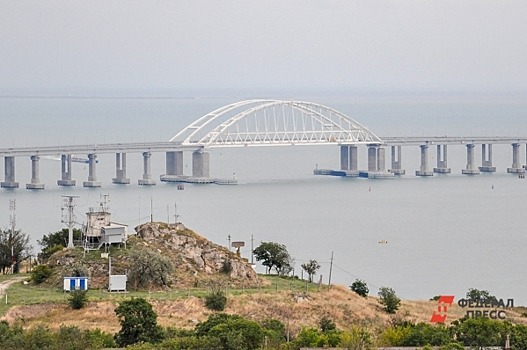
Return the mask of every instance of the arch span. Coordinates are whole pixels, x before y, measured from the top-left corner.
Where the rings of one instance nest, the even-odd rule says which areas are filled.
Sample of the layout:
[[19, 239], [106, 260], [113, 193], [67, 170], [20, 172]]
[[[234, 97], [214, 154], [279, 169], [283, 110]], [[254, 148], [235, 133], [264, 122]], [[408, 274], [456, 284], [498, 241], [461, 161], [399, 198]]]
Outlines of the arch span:
[[332, 108], [316, 103], [300, 101], [268, 100], [246, 100], [221, 107], [207, 114], [190, 124], [172, 138], [170, 142], [180, 142], [184, 145], [194, 145], [206, 147], [223, 147], [275, 145], [316, 144], [359, 144], [382, 143], [381, 139], [372, 132], [355, 120]]

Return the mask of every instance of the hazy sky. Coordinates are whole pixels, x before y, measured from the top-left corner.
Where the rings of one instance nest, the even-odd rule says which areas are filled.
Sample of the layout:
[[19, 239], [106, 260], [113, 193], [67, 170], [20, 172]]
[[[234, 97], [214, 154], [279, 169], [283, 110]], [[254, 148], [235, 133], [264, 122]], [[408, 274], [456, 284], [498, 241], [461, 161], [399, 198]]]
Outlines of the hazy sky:
[[7, 91], [23, 88], [128, 88], [245, 87], [387, 89], [527, 89], [527, 1], [523, 0], [295, 0], [200, 0], [142, 1], [0, 0], [0, 89]]

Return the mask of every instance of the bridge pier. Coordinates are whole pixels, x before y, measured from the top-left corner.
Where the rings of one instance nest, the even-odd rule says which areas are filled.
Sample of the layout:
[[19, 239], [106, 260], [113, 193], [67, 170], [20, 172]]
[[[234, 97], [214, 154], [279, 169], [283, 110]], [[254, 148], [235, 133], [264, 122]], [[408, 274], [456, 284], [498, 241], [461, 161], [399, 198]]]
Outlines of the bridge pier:
[[343, 145], [341, 145], [340, 148], [340, 169], [343, 170], [349, 170], [349, 146]]
[[15, 160], [14, 156], [6, 156], [5, 158], [4, 156], [5, 166], [5, 181], [0, 183], [1, 188], [17, 188], [19, 187], [19, 183], [15, 181]]
[[430, 171], [428, 167], [428, 150], [429, 146], [425, 144], [426, 145], [420, 145], [421, 153], [421, 161], [420, 170], [416, 170], [416, 176], [433, 176], [433, 171]]
[[513, 160], [511, 168], [507, 168], [507, 173], [516, 173], [514, 174], [520, 173], [524, 173], [525, 169], [521, 166], [519, 162], [520, 154], [520, 144], [518, 143], [514, 143], [512, 144], [513, 150]]
[[467, 161], [466, 168], [462, 170], [462, 174], [469, 175], [476, 175], [480, 174], [480, 170], [476, 167], [474, 159], [474, 151], [475, 145], [473, 144], [468, 144], [466, 145], [467, 153]]
[[156, 181], [152, 178], [151, 171], [151, 153], [149, 152], [143, 152], [143, 167], [144, 169], [143, 178], [138, 180], [138, 184], [141, 185], [155, 185]]
[[385, 149], [378, 144], [368, 144], [368, 168], [367, 172], [360, 172], [359, 176], [368, 178], [373, 179], [378, 179], [393, 178], [394, 174], [390, 172], [386, 172], [385, 167]]
[[62, 186], [75, 186], [76, 184], [76, 180], [72, 180], [71, 177], [71, 155], [62, 155], [61, 158], [61, 180], [57, 180], [57, 185]]
[[349, 146], [349, 170], [353, 172], [358, 174], [358, 150], [357, 146], [353, 145]]
[[340, 170], [344, 172], [346, 176], [356, 177], [359, 176], [357, 155], [358, 153], [357, 146], [353, 145], [347, 146], [349, 145], [341, 145], [340, 147], [341, 165]]
[[32, 155], [34, 156], [31, 156], [32, 169], [32, 173], [31, 182], [26, 184], [26, 189], [44, 189], [45, 185], [42, 183], [40, 183], [39, 174], [39, 163], [40, 157], [36, 155]]
[[210, 154], [201, 150], [197, 150], [192, 153], [192, 176], [195, 178], [210, 178], [209, 171], [209, 160]]
[[96, 163], [97, 155], [93, 153], [89, 154], [88, 153], [88, 158], [89, 172], [88, 181], [84, 181], [83, 184], [84, 187], [91, 187], [89, 188], [101, 187], [101, 182], [97, 181], [96, 168]]
[[166, 173], [167, 175], [178, 176], [182, 176], [183, 174], [183, 151], [173, 151], [169, 152], [166, 152]]
[[394, 174], [395, 175], [403, 175], [405, 174], [405, 170], [401, 169], [402, 161], [401, 163], [402, 151], [402, 146], [391, 146], [391, 167], [388, 171]]
[[166, 173], [160, 176], [160, 180], [166, 182], [176, 182], [181, 181], [185, 178], [183, 174], [183, 151], [166, 151]]
[[437, 167], [433, 169], [434, 174], [435, 173], [439, 173], [444, 174], [451, 173], [451, 168], [448, 168], [447, 161], [447, 145], [437, 145]]
[[112, 183], [117, 184], [130, 184], [130, 179], [126, 177], [126, 153], [116, 153], [116, 177], [112, 179]]
[[482, 166], [478, 169], [482, 172], [496, 172], [496, 168], [492, 164], [492, 144], [482, 144]]

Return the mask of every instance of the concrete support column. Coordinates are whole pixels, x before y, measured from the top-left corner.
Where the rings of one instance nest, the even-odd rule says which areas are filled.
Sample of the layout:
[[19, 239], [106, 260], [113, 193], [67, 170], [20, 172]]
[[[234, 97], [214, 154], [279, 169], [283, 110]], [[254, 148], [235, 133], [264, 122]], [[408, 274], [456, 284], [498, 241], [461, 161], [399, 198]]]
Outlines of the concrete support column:
[[478, 169], [482, 172], [495, 172], [497, 168], [492, 165], [492, 144], [482, 144], [482, 166]]
[[151, 170], [151, 153], [149, 152], [143, 152], [143, 167], [144, 169], [143, 178], [138, 180], [138, 184], [141, 185], [156, 185], [156, 180], [152, 179]]
[[382, 172], [386, 171], [385, 170], [385, 150], [383, 147], [379, 147], [377, 150], [377, 171]]
[[183, 151], [167, 151], [166, 154], [166, 174], [160, 176], [160, 181], [171, 182], [178, 182], [184, 180], [183, 171]]
[[349, 146], [349, 170], [354, 171], [358, 171], [358, 150], [357, 146], [353, 145]]
[[126, 177], [126, 153], [116, 153], [116, 177], [112, 179], [112, 182], [116, 184], [128, 184], [130, 183], [130, 179]]
[[32, 173], [31, 182], [27, 184], [26, 185], [26, 189], [44, 189], [44, 184], [40, 183], [39, 174], [39, 161], [40, 157], [36, 155], [32, 156], [31, 157], [32, 169]]
[[97, 155], [92, 153], [93, 154], [88, 154], [88, 162], [89, 168], [88, 181], [84, 181], [83, 184], [84, 187], [101, 187], [101, 182], [98, 182], [97, 179], [96, 171]]
[[368, 172], [376, 172], [377, 170], [377, 151], [378, 145], [369, 145], [368, 148]]
[[428, 150], [429, 146], [427, 145], [422, 145], [420, 146], [421, 152], [421, 161], [420, 170], [416, 170], [416, 176], [433, 176], [433, 171], [430, 171], [428, 167]]
[[401, 169], [402, 161], [401, 163], [402, 153], [402, 147], [400, 146], [391, 146], [391, 169], [389, 169], [389, 172], [393, 173], [395, 175], [403, 175], [405, 174], [405, 170]]
[[341, 145], [340, 148], [340, 169], [343, 170], [349, 170], [349, 146], [345, 145]]
[[72, 180], [71, 175], [71, 155], [62, 155], [61, 158], [61, 180], [58, 180], [57, 183], [60, 186], [75, 186], [76, 184], [76, 180]]
[[513, 159], [512, 166], [506, 170], [509, 173], [524, 173], [525, 169], [520, 165], [520, 144], [518, 143], [514, 143], [512, 144], [513, 150]]
[[192, 176], [195, 178], [210, 178], [209, 171], [209, 153], [202, 150], [197, 150], [192, 153]]
[[172, 151], [170, 152], [166, 152], [166, 174], [169, 175], [182, 176], [183, 174], [183, 151]]
[[451, 173], [451, 168], [448, 168], [447, 161], [447, 145], [437, 145], [437, 167], [433, 169], [434, 173]]
[[480, 170], [476, 167], [474, 159], [474, 151], [475, 145], [473, 144], [468, 144], [466, 145], [467, 151], [467, 161], [466, 168], [462, 170], [462, 174], [471, 175], [475, 175], [480, 174]]
[[5, 181], [0, 183], [1, 188], [17, 188], [19, 187], [19, 183], [15, 181], [15, 158], [12, 156], [6, 156], [5, 158], [4, 156], [5, 166]]

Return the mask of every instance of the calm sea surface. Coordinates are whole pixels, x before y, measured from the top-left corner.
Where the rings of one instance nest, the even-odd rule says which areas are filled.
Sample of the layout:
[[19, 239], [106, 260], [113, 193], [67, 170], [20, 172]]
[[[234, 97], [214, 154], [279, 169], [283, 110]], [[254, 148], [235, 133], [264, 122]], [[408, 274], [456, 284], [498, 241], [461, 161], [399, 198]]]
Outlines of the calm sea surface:
[[[403, 148], [403, 166], [409, 175], [392, 180], [349, 179], [312, 176], [313, 168], [339, 168], [339, 149], [335, 146], [262, 147], [211, 151], [211, 176], [229, 178], [235, 172], [240, 184], [236, 186], [188, 185], [181, 192], [175, 185], [159, 182], [153, 187], [139, 187], [136, 181], [143, 175], [141, 154], [128, 154], [128, 172], [132, 185], [113, 185], [110, 179], [115, 176], [114, 155], [100, 155], [96, 173], [103, 186], [98, 189], [83, 188], [81, 183], [87, 179], [88, 170], [85, 164], [74, 164], [73, 175], [78, 185], [73, 188], [58, 187], [55, 182], [60, 176], [60, 162], [53, 159], [40, 159], [40, 176], [47, 188], [42, 191], [26, 191], [25, 184], [30, 181], [30, 159], [16, 158], [16, 175], [21, 189], [0, 191], [0, 227], [9, 227], [9, 201], [16, 198], [16, 225], [32, 237], [36, 252], [41, 249], [35, 242], [45, 233], [61, 230], [62, 195], [76, 195], [76, 219], [81, 224], [89, 207], [97, 207], [103, 194], [109, 194], [113, 220], [133, 227], [150, 219], [151, 208], [154, 220], [174, 222], [175, 210], [184, 224], [217, 243], [227, 245], [228, 239], [246, 241], [243, 256], [250, 258], [251, 235], [255, 246], [262, 241], [285, 243], [296, 262], [295, 273], [300, 276], [302, 263], [314, 258], [320, 262], [324, 282], [328, 282], [331, 255], [333, 251], [332, 283], [350, 285], [356, 278], [365, 279], [374, 295], [382, 285], [392, 287], [403, 299], [426, 299], [441, 294], [453, 294], [459, 299], [471, 288], [486, 289], [499, 298], [514, 298], [517, 304], [527, 305], [526, 214], [527, 180], [505, 173], [512, 162], [511, 145], [495, 145], [494, 164], [499, 170], [495, 173], [469, 177], [460, 174], [466, 163], [465, 147], [451, 146], [448, 153], [452, 175], [418, 178], [412, 175], [419, 167], [419, 150], [416, 146]], [[143, 141], [166, 141], [192, 121], [212, 110], [244, 98], [5, 98], [0, 98], [0, 147]], [[505, 95], [486, 96], [449, 94], [429, 96], [411, 95], [397, 96], [307, 97], [303, 99], [328, 105], [356, 119], [380, 136], [527, 136], [527, 105], [525, 97]], [[155, 178], [164, 173], [164, 153], [153, 153], [152, 170]], [[359, 148], [359, 168], [366, 168], [366, 149]], [[431, 168], [435, 165], [435, 148], [429, 154]], [[190, 156], [185, 156], [186, 173], [190, 175]], [[525, 150], [522, 146], [521, 161], [525, 164]], [[475, 159], [481, 159], [478, 146]], [[3, 160], [0, 165], [3, 180]]]

